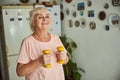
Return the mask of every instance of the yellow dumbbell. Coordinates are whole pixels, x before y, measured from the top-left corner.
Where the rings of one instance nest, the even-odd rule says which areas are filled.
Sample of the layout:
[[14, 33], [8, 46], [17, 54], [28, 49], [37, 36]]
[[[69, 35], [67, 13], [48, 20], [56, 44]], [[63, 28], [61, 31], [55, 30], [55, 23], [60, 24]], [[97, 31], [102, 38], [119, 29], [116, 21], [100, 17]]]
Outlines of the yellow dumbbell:
[[[50, 50], [48, 49], [44, 50], [43, 51], [44, 55], [50, 54]], [[51, 64], [45, 64], [44, 67], [46, 68], [50, 68], [51, 66]]]
[[43, 51], [43, 52], [46, 56], [46, 54], [50, 54], [50, 50], [48, 49], [44, 50]]
[[[64, 47], [62, 46], [58, 46], [57, 49], [60, 53], [61, 52], [64, 50]], [[64, 62], [64, 60], [59, 60], [58, 58], [57, 62], [60, 64], [63, 64]]]

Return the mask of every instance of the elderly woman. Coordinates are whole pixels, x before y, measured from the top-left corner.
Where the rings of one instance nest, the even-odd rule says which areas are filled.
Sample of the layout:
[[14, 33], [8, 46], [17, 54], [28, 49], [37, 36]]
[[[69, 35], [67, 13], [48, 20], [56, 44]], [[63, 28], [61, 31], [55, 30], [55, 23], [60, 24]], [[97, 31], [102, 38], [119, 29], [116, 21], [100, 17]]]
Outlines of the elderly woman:
[[[41, 7], [37, 8], [36, 8], [30, 12], [30, 25], [33, 31], [34, 32], [27, 37], [25, 38], [24, 39], [22, 43], [19, 56], [17, 62], [17, 67], [16, 69], [18, 76], [25, 76], [25, 79], [28, 80], [65, 80], [64, 75], [64, 73], [62, 65], [57, 62], [58, 59], [60, 59], [64, 60], [64, 64], [66, 64], [68, 62], [68, 58], [66, 49], [60, 52], [57, 51], [57, 47], [59, 46], [63, 46], [64, 47], [58, 36], [54, 34], [48, 32], [48, 30], [51, 24], [50, 12], [47, 9], [43, 8], [39, 8]], [[50, 54], [46, 55], [43, 54], [43, 50], [45, 50], [48, 49], [50, 50]], [[51, 66], [50, 68], [46, 68], [43, 66], [47, 63], [51, 64]]]

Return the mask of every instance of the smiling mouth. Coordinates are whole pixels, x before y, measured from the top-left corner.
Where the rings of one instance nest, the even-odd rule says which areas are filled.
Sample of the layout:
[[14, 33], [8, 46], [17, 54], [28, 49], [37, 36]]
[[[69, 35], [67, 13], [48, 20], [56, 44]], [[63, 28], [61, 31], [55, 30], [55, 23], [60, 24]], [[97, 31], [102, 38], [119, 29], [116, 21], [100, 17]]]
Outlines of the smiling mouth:
[[49, 23], [47, 21], [46, 23], [42, 23], [42, 25], [48, 25]]
[[40, 23], [43, 25], [49, 25], [49, 21], [45, 21], [45, 22]]

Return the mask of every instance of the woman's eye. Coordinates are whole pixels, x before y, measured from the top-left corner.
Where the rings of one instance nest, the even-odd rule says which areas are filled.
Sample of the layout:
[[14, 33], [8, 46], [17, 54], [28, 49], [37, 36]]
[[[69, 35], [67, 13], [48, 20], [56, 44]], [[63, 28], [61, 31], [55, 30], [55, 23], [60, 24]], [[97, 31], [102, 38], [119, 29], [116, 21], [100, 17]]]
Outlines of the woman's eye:
[[46, 17], [39, 16], [38, 19], [50, 18], [49, 16], [44, 16]]
[[38, 19], [42, 19], [42, 17], [38, 17]]
[[51, 18], [48, 16], [46, 16], [46, 18]]

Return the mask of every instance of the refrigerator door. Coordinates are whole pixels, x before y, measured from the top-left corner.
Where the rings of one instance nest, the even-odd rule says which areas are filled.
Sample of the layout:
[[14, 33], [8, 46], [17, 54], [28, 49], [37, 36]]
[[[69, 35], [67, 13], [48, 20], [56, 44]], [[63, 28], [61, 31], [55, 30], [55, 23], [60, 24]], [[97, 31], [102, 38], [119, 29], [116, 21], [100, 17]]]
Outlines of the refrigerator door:
[[23, 77], [18, 77], [16, 73], [16, 65], [17, 67], [16, 61], [18, 56], [17, 55], [15, 56], [9, 56], [8, 59], [8, 63], [9, 75], [9, 79], [12, 80], [25, 80], [25, 78]]
[[9, 8], [4, 8], [2, 9], [3, 23], [5, 38], [5, 42], [7, 55], [8, 65], [9, 74], [10, 80], [24, 80], [26, 79], [17, 76], [16, 72], [16, 68], [17, 62], [16, 62], [19, 52], [20, 47], [23, 39], [24, 38], [28, 36], [32, 33], [32, 31], [29, 24], [29, 11], [33, 9], [34, 8], [19, 8], [19, 5], [17, 9], [17, 7], [13, 7], [13, 5], [11, 9], [11, 5]]

